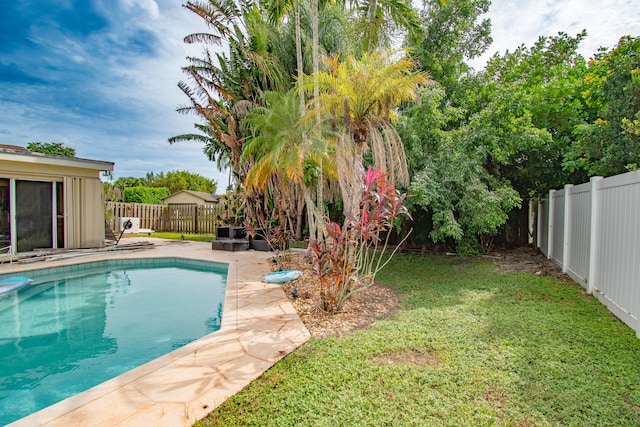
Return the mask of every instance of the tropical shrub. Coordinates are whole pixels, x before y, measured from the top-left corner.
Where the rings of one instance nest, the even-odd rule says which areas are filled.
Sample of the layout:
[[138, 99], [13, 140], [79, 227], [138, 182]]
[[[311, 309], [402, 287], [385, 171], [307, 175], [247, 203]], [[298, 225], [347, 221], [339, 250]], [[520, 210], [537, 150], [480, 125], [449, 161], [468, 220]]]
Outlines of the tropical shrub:
[[309, 245], [314, 261], [314, 268], [321, 282], [321, 296], [322, 308], [326, 311], [335, 313], [340, 310], [345, 301], [353, 294], [369, 287], [373, 284], [376, 275], [389, 261], [395, 252], [387, 253], [388, 240], [394, 219], [401, 215], [409, 215], [403, 203], [407, 196], [399, 192], [386, 174], [379, 169], [373, 170], [369, 167], [366, 173], [362, 173], [361, 186], [358, 195], [360, 210], [356, 213], [346, 212], [343, 227], [334, 222], [326, 222], [327, 238], [322, 241], [311, 239]]
[[463, 114], [462, 109], [446, 105], [444, 88], [434, 86], [421, 90], [421, 103], [405, 109], [398, 131], [406, 145], [412, 179], [408, 191], [413, 195], [408, 206], [417, 222], [414, 226], [416, 231], [412, 238], [413, 244], [442, 243], [462, 254], [479, 253], [484, 250], [481, 242], [497, 233], [499, 228], [507, 221], [509, 212], [521, 203], [521, 198], [509, 181], [493, 175], [485, 165], [486, 151], [477, 145], [475, 139], [469, 136], [470, 128], [460, 129], [449, 129]]

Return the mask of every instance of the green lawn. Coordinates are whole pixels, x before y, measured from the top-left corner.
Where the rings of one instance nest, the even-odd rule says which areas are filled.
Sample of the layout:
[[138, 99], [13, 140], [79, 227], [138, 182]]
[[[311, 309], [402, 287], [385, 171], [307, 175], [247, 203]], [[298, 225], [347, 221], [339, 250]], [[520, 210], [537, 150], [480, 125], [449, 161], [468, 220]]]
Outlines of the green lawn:
[[[123, 234], [122, 239], [130, 237], [151, 237], [175, 240], [184, 240], [205, 242], [215, 240], [216, 236], [212, 234], [211, 235], [203, 234], [195, 234], [171, 232], [155, 232], [151, 233]], [[308, 242], [303, 241], [297, 242], [299, 241], [290, 240], [288, 245], [292, 248], [308, 248]]]
[[167, 239], [176, 240], [180, 240], [199, 241], [204, 242], [211, 241], [216, 239], [215, 235], [197, 234], [182, 233], [172, 232], [155, 232], [151, 233], [124, 234], [121, 239], [125, 239], [129, 237], [150, 237]]
[[434, 258], [400, 254], [379, 276], [380, 281], [393, 287], [403, 296], [404, 309], [392, 318], [376, 322], [373, 327], [342, 338], [314, 339], [277, 364], [246, 389], [229, 400], [197, 426], [251, 425], [256, 426], [483, 426], [488, 425], [521, 426], [547, 425], [606, 426], [640, 425], [640, 341], [631, 330], [610, 314], [595, 298], [585, 295], [577, 284], [526, 274], [498, 274], [491, 262], [482, 259], [450, 257]]

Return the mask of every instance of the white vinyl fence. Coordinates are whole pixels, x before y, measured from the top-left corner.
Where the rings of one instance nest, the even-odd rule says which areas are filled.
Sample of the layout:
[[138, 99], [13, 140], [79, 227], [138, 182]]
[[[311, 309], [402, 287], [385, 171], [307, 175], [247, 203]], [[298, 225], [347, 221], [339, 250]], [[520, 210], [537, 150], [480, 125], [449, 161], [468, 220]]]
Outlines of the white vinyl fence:
[[545, 255], [559, 264], [566, 273], [599, 299], [612, 312], [640, 335], [640, 170], [607, 178], [593, 177], [590, 182], [575, 186], [567, 185], [561, 190], [551, 190], [546, 198], [540, 200], [538, 206], [537, 245]]

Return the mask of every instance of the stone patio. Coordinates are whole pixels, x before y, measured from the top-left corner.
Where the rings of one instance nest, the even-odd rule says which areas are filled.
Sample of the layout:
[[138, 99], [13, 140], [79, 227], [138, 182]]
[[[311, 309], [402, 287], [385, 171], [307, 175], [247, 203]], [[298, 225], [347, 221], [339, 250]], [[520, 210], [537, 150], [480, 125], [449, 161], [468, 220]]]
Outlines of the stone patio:
[[269, 271], [270, 253], [256, 251], [240, 252], [213, 251], [210, 243], [166, 240], [149, 238], [141, 239], [128, 238], [121, 240], [121, 244], [142, 241], [154, 242], [153, 247], [135, 252], [103, 252], [58, 260], [0, 266], [0, 273], [6, 273], [108, 259], [176, 257], [228, 263], [229, 267], [223, 316], [220, 330], [115, 378], [8, 425], [12, 427], [55, 426], [190, 426], [263, 373], [279, 360], [307, 341], [310, 335], [280, 286], [261, 282], [260, 278]]

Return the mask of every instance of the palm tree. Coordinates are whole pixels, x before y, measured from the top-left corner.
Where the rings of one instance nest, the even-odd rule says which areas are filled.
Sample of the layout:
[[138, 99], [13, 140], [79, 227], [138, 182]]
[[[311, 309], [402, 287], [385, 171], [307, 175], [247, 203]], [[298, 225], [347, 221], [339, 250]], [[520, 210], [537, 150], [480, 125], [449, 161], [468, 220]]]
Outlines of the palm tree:
[[[279, 20], [285, 12], [294, 11], [296, 49], [297, 83], [300, 107], [299, 111], [302, 116], [305, 110], [305, 93], [302, 89], [305, 79], [304, 73], [303, 48], [301, 41], [302, 30], [300, 21], [301, 5], [301, 0], [270, 0], [267, 5], [272, 21]], [[309, 225], [312, 238], [323, 238], [324, 202], [324, 192], [325, 182], [323, 161], [320, 157], [317, 169], [318, 173], [315, 197], [307, 197], [307, 208], [309, 215]], [[319, 11], [320, 6], [318, 0], [311, 0], [311, 19], [312, 49], [311, 53], [313, 74], [315, 76], [319, 70], [320, 47], [319, 34]], [[312, 134], [302, 135], [313, 140], [320, 138], [316, 131], [321, 128], [321, 117], [319, 112], [314, 117], [315, 125], [308, 129]], [[316, 83], [314, 85], [314, 97], [319, 94]], [[325, 1], [322, 5], [326, 6], [331, 2]], [[336, 31], [338, 35], [344, 31]], [[316, 234], [319, 230], [320, 235]]]
[[186, 141], [201, 142], [205, 143], [205, 150], [212, 154], [226, 157], [231, 168], [236, 176], [242, 176], [240, 161], [242, 151], [243, 137], [238, 132], [238, 120], [232, 109], [222, 100], [216, 100], [217, 95], [230, 93], [225, 86], [221, 71], [214, 66], [208, 51], [205, 59], [189, 58], [191, 65], [183, 68], [183, 71], [191, 77], [191, 85], [181, 81], [177, 85], [190, 100], [190, 105], [180, 106], [177, 111], [183, 114], [193, 113], [201, 117], [205, 123], [195, 125], [204, 134], [193, 134], [179, 135], [168, 139], [171, 144]]
[[194, 123], [194, 127], [200, 131], [200, 133], [183, 134], [168, 138], [170, 145], [179, 142], [196, 142], [204, 144], [203, 151], [207, 158], [212, 162], [216, 162], [216, 166], [219, 172], [222, 172], [230, 166], [231, 154], [229, 147], [226, 145], [218, 144], [216, 136], [216, 129], [209, 124]]
[[387, 49], [402, 41], [402, 37], [408, 34], [415, 39], [419, 38], [423, 33], [419, 14], [412, 7], [410, 0], [351, 0], [350, 7], [353, 23], [353, 32], [356, 37], [355, 43], [361, 53], [369, 53], [379, 49]]
[[[395, 118], [395, 108], [404, 102], [416, 98], [418, 85], [429, 83], [428, 77], [425, 73], [412, 71], [414, 64], [405, 54], [401, 57], [396, 53], [389, 51], [377, 51], [370, 54], [365, 54], [359, 61], [350, 55], [342, 63], [337, 56], [326, 59], [327, 71], [319, 72], [309, 80], [318, 82], [319, 95], [312, 100], [316, 110], [332, 117], [335, 126], [341, 129], [336, 148], [336, 159], [338, 170], [338, 179], [346, 211], [355, 212], [358, 203], [355, 195], [359, 185], [359, 177], [363, 167], [363, 156], [366, 151], [372, 150], [374, 166], [392, 174], [396, 183], [408, 185], [409, 179], [403, 144], [393, 126]], [[311, 89], [308, 80], [304, 87]]]
[[[301, 10], [301, 4], [300, 0], [271, 0], [266, 2], [266, 7], [270, 22], [277, 23], [281, 21], [284, 16], [293, 12], [294, 17], [295, 43], [296, 57], [297, 79], [298, 86], [302, 84], [304, 76], [303, 53], [302, 47]], [[305, 102], [304, 93], [300, 90], [299, 100], [301, 107], [301, 111], [303, 111]]]
[[[323, 174], [331, 178], [336, 176], [334, 163], [326, 160], [329, 149], [326, 138], [319, 139], [310, 138], [312, 122], [303, 118], [297, 95], [293, 90], [283, 94], [272, 92], [265, 94], [266, 106], [253, 109], [246, 121], [255, 134], [247, 143], [242, 157], [245, 161], [253, 158], [254, 162], [245, 179], [245, 187], [248, 193], [258, 190], [263, 191], [267, 186], [284, 205], [281, 211], [281, 217], [292, 223], [286, 212], [296, 217], [294, 234], [298, 240], [302, 237], [302, 218], [305, 201], [308, 208], [313, 202], [310, 189], [315, 185], [319, 185], [317, 178], [321, 165], [324, 167]], [[317, 224], [314, 218], [310, 217], [309, 225], [313, 236]], [[281, 218], [280, 225], [285, 224]]]
[[204, 144], [203, 152], [209, 160], [216, 163], [216, 167], [219, 172], [227, 171], [229, 176], [227, 188], [231, 188], [233, 173], [233, 168], [231, 168], [231, 150], [229, 146], [224, 144], [219, 144], [218, 140], [215, 136], [215, 128], [208, 124], [195, 123], [194, 127], [200, 131], [200, 133], [183, 134], [168, 138], [170, 145], [179, 142], [195, 142]]
[[180, 113], [194, 113], [205, 120], [206, 134], [199, 137], [180, 138], [176, 137], [169, 139], [172, 143], [184, 140], [205, 141], [210, 145], [218, 145], [215, 149], [208, 148], [210, 153], [225, 153], [235, 174], [243, 180], [245, 174], [240, 159], [245, 138], [239, 124], [250, 108], [260, 104], [264, 91], [288, 89], [288, 77], [277, 58], [270, 52], [270, 45], [276, 36], [274, 30], [263, 17], [255, 4], [249, 1], [242, 1], [237, 4], [234, 0], [209, 0], [205, 2], [188, 1], [185, 7], [205, 20], [212, 33], [195, 33], [185, 37], [185, 43], [202, 43], [228, 46], [229, 54], [218, 53], [212, 54], [206, 48], [204, 58], [188, 57], [189, 65], [183, 68], [189, 79], [188, 83], [181, 81], [178, 86], [190, 100], [190, 104], [179, 108]]

